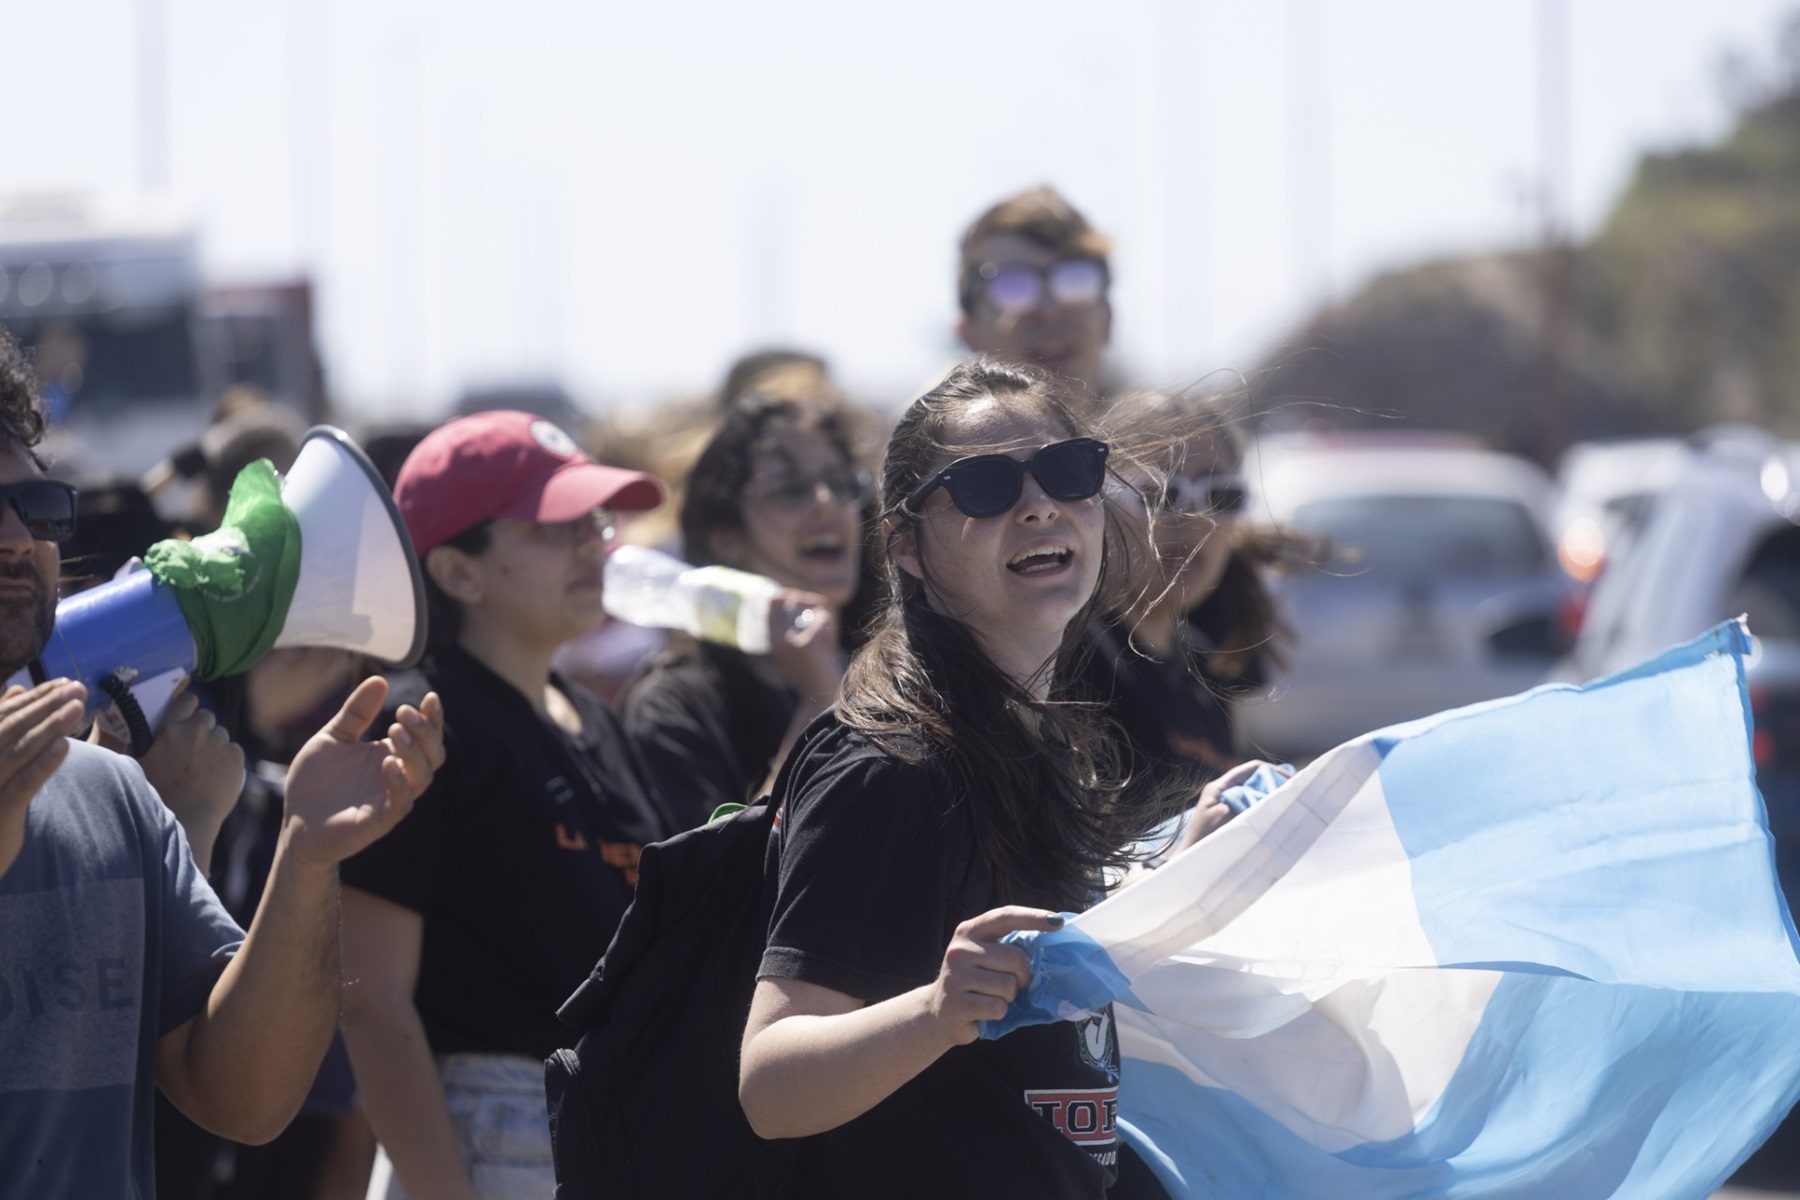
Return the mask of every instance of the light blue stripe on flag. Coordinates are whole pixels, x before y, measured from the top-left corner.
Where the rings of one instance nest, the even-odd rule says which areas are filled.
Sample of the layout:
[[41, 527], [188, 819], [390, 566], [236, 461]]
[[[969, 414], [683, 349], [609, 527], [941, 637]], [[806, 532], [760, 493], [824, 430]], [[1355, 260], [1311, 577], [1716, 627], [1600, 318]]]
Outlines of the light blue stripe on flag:
[[1768, 1132], [1800, 1093], [1800, 970], [1793, 924], [1774, 882], [1772, 849], [1749, 755], [1743, 628], [1732, 622], [1629, 673], [1579, 689], [1551, 688], [1393, 728], [1335, 750], [1198, 846], [1054, 933], [1028, 938], [1039, 971], [1008, 1024], [1040, 1022], [1120, 997], [1121, 1125], [1176, 1196], [1408, 1197], [1421, 1196], [1706, 1197]]
[[[1372, 739], [1383, 752], [1380, 776], [1395, 826], [1411, 862], [1414, 895], [1437, 960], [1444, 965], [1504, 961], [1523, 969], [1559, 969], [1597, 979], [1706, 990], [1723, 960], [1734, 965], [1735, 987], [1752, 990], [1795, 986], [1793, 954], [1769, 954], [1761, 938], [1786, 923], [1786, 907], [1770, 881], [1773, 847], [1755, 787], [1744, 714], [1741, 626], [1732, 622], [1658, 660], [1665, 669], [1600, 681], [1583, 690], [1544, 689], [1525, 701], [1431, 719], [1415, 734], [1403, 725]], [[1452, 763], [1468, 783], [1446, 789], [1445, 772]]]

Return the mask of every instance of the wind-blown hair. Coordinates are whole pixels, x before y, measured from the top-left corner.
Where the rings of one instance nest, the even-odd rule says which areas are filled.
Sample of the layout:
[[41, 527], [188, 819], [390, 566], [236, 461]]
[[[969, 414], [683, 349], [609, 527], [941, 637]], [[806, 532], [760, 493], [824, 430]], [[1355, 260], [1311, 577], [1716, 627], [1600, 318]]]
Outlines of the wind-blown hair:
[[36, 448], [44, 436], [47, 422], [42, 405], [39, 400], [35, 375], [15, 339], [0, 327], [0, 440], [13, 442], [42, 467]]
[[[1231, 552], [1219, 582], [1191, 616], [1213, 643], [1208, 665], [1216, 678], [1261, 677], [1258, 661], [1285, 666], [1284, 650], [1294, 633], [1281, 619], [1266, 581], [1266, 572], [1314, 566], [1324, 557], [1319, 539], [1253, 524], [1246, 516], [1232, 532]], [[1117, 397], [1100, 423], [1101, 435], [1113, 445], [1115, 469], [1133, 468], [1143, 478], [1147, 512], [1153, 529], [1168, 479], [1183, 469], [1195, 443], [1207, 443], [1211, 471], [1222, 474], [1241, 473], [1245, 462], [1242, 441], [1227, 407], [1228, 398], [1191, 391], [1140, 390]]]
[[[1010, 409], [1045, 415], [1073, 436], [1092, 436], [1063, 382], [1035, 368], [983, 359], [958, 367], [906, 409], [891, 437], [880, 483], [880, 507], [887, 553], [882, 556], [884, 590], [868, 642], [850, 663], [838, 704], [838, 719], [905, 762], [942, 755], [972, 812], [979, 853], [991, 869], [1003, 900], [1083, 908], [1094, 896], [1102, 870], [1128, 862], [1128, 847], [1174, 810], [1161, 796], [1127, 797], [1116, 751], [1096, 717], [1095, 706], [1068, 690], [1080, 679], [1081, 632], [1091, 614], [1117, 604], [1132, 588], [1126, 528], [1103, 492], [1105, 530], [1099, 583], [1087, 606], [1071, 620], [1056, 655], [1046, 665], [1052, 688], [1044, 701], [995, 666], [966, 626], [930, 607], [926, 584], [901, 569], [890, 552], [894, 539], [917, 526], [902, 502], [947, 459], [999, 449], [957, 440], [958, 427], [972, 406], [991, 397]], [[932, 567], [923, 539], [917, 539], [920, 566], [930, 580]]]

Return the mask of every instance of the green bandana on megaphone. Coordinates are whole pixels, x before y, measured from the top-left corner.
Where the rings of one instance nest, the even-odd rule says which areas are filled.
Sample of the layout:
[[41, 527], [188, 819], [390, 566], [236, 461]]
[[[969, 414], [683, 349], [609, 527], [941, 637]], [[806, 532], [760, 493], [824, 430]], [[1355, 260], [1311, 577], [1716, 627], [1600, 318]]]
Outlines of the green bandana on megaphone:
[[191, 541], [167, 540], [153, 545], [145, 554], [145, 565], [157, 579], [173, 590], [196, 646], [194, 678], [206, 680], [245, 672], [273, 646], [285, 623], [297, 584], [301, 554], [301, 534], [297, 518], [281, 499], [281, 478], [266, 458], [247, 465], [234, 481], [220, 529]]

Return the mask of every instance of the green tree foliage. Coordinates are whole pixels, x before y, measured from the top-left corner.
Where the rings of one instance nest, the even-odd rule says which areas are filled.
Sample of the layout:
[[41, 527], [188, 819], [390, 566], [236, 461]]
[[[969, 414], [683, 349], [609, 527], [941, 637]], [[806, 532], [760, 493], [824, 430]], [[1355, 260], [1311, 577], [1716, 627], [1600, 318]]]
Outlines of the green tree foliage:
[[1344, 302], [1318, 313], [1280, 349], [1249, 389], [1252, 410], [1264, 423], [1285, 426], [1321, 421], [1352, 427], [1454, 429], [1547, 461], [1572, 439], [1688, 431], [1718, 421], [1747, 421], [1800, 437], [1800, 20], [1790, 19], [1769, 79], [1751, 79], [1742, 59], [1734, 60], [1730, 81], [1740, 112], [1734, 129], [1719, 144], [1645, 156], [1600, 232], [1586, 244], [1436, 261], [1380, 277]]
[[1800, 80], [1790, 79], [1785, 89], [1745, 110], [1734, 130], [1720, 145], [1646, 157], [1607, 223], [1584, 253], [1583, 317], [1599, 354], [1640, 393], [1643, 402], [1687, 428], [1717, 420], [1745, 420], [1800, 435], [1800, 254]]

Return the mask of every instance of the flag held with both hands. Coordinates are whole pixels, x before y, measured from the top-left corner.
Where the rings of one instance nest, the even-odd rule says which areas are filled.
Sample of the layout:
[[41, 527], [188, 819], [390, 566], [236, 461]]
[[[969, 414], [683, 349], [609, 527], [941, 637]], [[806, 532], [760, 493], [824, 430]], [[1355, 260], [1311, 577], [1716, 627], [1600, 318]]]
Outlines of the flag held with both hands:
[[1123, 1064], [1119, 1126], [1175, 1197], [1631, 1197], [1707, 1197], [1800, 1096], [1800, 942], [1775, 881], [1772, 845], [1750, 758], [1744, 625], [1733, 621], [1640, 667], [1582, 687], [1552, 686], [1375, 732], [1331, 751], [1206, 840], [1052, 933], [1017, 935], [1034, 956], [1034, 983], [989, 1035], [1020, 1025], [1075, 1017], [1114, 999]]

